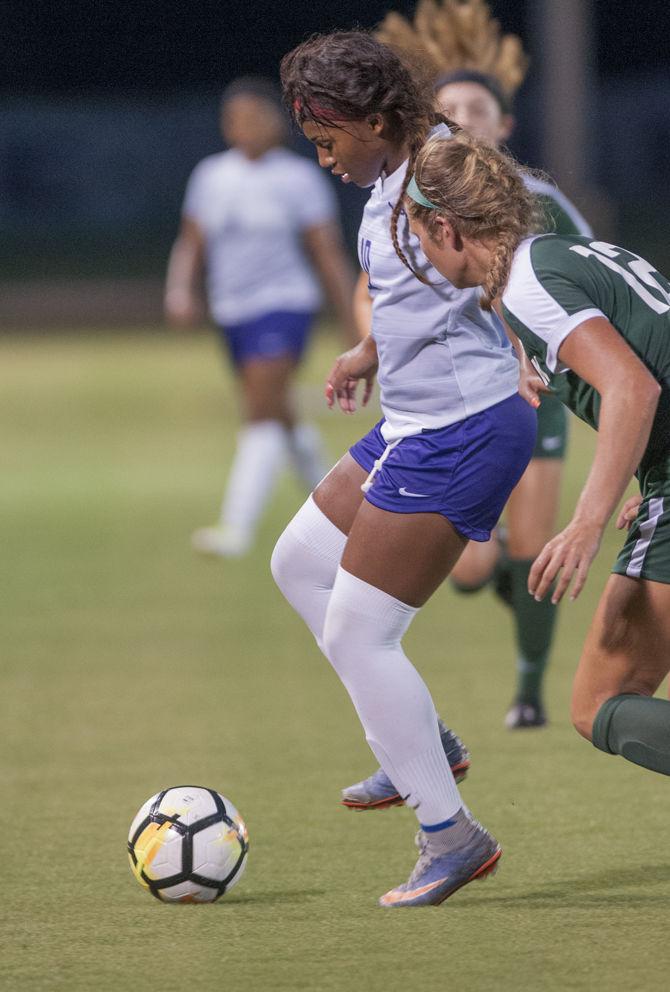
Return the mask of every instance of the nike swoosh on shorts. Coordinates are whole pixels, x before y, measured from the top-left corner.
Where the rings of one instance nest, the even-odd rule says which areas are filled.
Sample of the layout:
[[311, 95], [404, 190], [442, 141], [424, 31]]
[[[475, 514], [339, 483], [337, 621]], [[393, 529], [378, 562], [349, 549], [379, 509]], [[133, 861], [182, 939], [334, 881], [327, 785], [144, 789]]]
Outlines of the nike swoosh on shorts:
[[419, 494], [410, 492], [405, 489], [405, 487], [401, 487], [398, 491], [400, 495], [409, 497], [418, 498], [429, 498], [429, 494]]

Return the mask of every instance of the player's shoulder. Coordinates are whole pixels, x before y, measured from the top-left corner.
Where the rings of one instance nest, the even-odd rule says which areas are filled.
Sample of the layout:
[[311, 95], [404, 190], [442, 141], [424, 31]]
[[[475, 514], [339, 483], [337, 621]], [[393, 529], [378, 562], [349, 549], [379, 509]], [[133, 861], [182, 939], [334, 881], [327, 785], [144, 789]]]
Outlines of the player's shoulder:
[[225, 175], [229, 171], [236, 168], [239, 158], [239, 154], [232, 149], [211, 154], [205, 157], [199, 161], [192, 171], [191, 176], [191, 181], [205, 181], [216, 178], [221, 175]]
[[524, 239], [515, 251], [506, 288], [503, 294], [503, 302], [507, 305], [519, 300], [530, 293], [543, 291], [551, 280], [573, 278], [580, 265], [579, 259], [571, 249], [577, 245], [588, 244], [589, 238], [579, 236], [561, 236], [553, 234], [543, 234]]
[[299, 202], [304, 199], [305, 195], [317, 198], [319, 202], [326, 197], [331, 196], [331, 187], [321, 168], [309, 158], [288, 148], [279, 148], [271, 151], [268, 162], [273, 183], [283, 191], [285, 195]]
[[552, 199], [558, 200], [567, 201], [567, 197], [550, 181], [527, 172], [523, 174], [523, 180], [526, 187], [534, 194]]
[[273, 165], [295, 175], [317, 176], [321, 180], [323, 177], [321, 168], [311, 159], [287, 147], [281, 147], [273, 150], [270, 154]]
[[574, 249], [580, 246], [590, 245], [592, 238], [584, 235], [573, 235], [543, 234], [530, 239], [527, 251], [527, 261], [538, 279], [544, 276], [573, 276], [579, 270], [582, 263], [581, 256]]

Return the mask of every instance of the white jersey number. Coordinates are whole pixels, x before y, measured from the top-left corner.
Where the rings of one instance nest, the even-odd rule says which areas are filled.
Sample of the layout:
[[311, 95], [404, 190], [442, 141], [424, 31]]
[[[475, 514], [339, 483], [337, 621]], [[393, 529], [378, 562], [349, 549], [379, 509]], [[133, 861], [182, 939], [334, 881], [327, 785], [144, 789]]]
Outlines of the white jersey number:
[[[623, 259], [621, 250], [607, 243], [595, 241], [586, 246], [582, 245], [571, 246], [570, 250], [584, 257], [593, 257], [621, 276], [634, 292], [652, 309], [659, 315], [670, 311], [670, 293], [667, 288], [659, 283], [658, 278], [663, 279], [646, 260], [630, 252], [625, 253], [630, 259]], [[662, 302], [648, 290], [655, 290], [666, 302]], [[622, 259], [623, 265], [614, 260], [618, 258]]]

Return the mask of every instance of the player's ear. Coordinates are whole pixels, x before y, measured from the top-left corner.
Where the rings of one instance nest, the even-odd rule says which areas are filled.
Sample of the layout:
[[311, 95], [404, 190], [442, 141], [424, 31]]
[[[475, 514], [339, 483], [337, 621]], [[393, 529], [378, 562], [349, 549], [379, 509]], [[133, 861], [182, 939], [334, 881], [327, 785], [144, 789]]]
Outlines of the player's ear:
[[459, 232], [447, 218], [440, 214], [436, 214], [435, 219], [436, 243], [443, 247], [449, 246], [460, 252], [463, 248], [463, 243], [462, 238]]
[[384, 119], [382, 114], [372, 114], [367, 117], [367, 124], [376, 136], [379, 136], [384, 129], [385, 125]]
[[443, 243], [447, 242], [453, 238], [453, 227], [443, 215], [437, 213], [434, 218], [436, 229], [436, 239], [439, 243]]

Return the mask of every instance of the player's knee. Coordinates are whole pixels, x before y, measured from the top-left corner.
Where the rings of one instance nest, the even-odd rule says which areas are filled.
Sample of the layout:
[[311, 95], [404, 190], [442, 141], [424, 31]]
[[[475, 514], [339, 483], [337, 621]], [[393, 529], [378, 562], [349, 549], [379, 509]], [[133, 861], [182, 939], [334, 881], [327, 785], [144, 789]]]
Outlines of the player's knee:
[[593, 725], [596, 713], [593, 707], [586, 706], [579, 700], [573, 699], [571, 710], [571, 719], [574, 727], [578, 734], [590, 742], [592, 739], [592, 735]]
[[490, 575], [478, 581], [465, 581], [459, 578], [455, 578], [451, 575], [450, 582], [453, 589], [460, 594], [470, 595], [479, 592], [485, 588], [490, 580]]
[[289, 587], [296, 580], [295, 567], [295, 539], [291, 532], [291, 522], [282, 533], [277, 541], [272, 554], [270, 563], [271, 573], [278, 588], [286, 595]]
[[573, 688], [570, 711], [570, 715], [573, 726], [580, 735], [588, 741], [592, 741], [594, 723], [601, 707], [606, 700], [617, 693], [617, 687], [611, 684], [607, 684], [603, 681], [601, 685], [597, 685], [591, 680], [583, 684], [587, 687], [582, 689], [582, 684], [578, 678]]

